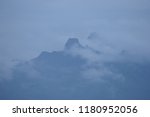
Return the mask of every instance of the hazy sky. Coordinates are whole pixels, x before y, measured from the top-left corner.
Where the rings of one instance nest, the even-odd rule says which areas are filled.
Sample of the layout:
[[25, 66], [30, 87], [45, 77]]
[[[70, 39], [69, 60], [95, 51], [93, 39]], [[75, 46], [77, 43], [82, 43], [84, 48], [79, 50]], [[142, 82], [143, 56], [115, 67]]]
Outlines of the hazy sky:
[[[150, 0], [0, 0], [0, 92], [0, 99], [12, 99], [21, 96], [25, 99], [29, 99], [30, 95], [34, 100], [36, 95], [45, 97], [43, 98], [46, 99], [45, 95], [51, 96], [53, 94], [51, 99], [60, 98], [65, 98], [65, 93], [73, 98], [77, 96], [75, 99], [85, 97], [88, 99], [99, 99], [99, 95], [101, 98], [101, 93], [109, 97], [107, 93], [113, 95], [117, 94], [116, 97], [123, 99], [149, 99], [150, 95], [146, 92], [150, 92], [149, 84], [150, 42]], [[65, 44], [68, 39], [73, 37], [78, 38], [82, 46], [72, 47], [72, 49], [63, 51], [63, 55], [59, 50], [63, 50]], [[51, 54], [46, 52], [43, 56], [37, 57], [43, 51], [59, 51]], [[11, 79], [11, 78], [15, 80], [7, 80], [11, 82], [3, 82], [3, 79]], [[109, 62], [114, 62], [114, 67], [113, 64], [109, 66]], [[22, 64], [13, 65], [19, 61]], [[143, 64], [138, 64], [135, 62], [143, 62]], [[74, 56], [67, 55], [68, 52]], [[29, 61], [24, 63], [22, 60]], [[73, 57], [75, 56], [80, 56], [79, 58]], [[86, 94], [92, 97], [86, 97]], [[57, 89], [55, 94], [54, 88]], [[46, 92], [50, 90], [50, 94]], [[121, 65], [116, 66], [121, 62]], [[42, 92], [43, 95], [38, 95]], [[83, 66], [82, 64], [86, 61], [86, 62]], [[30, 61], [33, 58], [37, 58], [35, 59]], [[84, 62], [82, 63], [82, 58]]]
[[150, 41], [149, 36], [150, 38], [150, 1], [148, 0], [0, 0], [0, 62], [9, 59], [20, 59], [18, 60], [26, 59], [30, 59], [38, 55], [41, 51], [46, 50], [48, 51], [59, 50], [63, 48], [64, 44], [69, 37], [76, 37], [80, 39], [81, 43], [85, 44], [88, 43], [86, 40], [88, 36], [91, 32], [97, 32], [99, 35], [99, 42], [103, 40], [104, 42], [108, 43], [113, 46], [127, 50], [136, 55], [138, 50], [139, 56], [143, 55], [146, 59], [150, 55], [149, 51], [150, 49], [149, 45]]

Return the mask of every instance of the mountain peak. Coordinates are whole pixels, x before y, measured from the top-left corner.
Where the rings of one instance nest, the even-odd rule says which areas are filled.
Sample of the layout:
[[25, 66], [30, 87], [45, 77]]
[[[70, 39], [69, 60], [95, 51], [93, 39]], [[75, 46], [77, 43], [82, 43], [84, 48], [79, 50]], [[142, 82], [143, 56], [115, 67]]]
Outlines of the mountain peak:
[[76, 38], [69, 38], [66, 43], [65, 45], [65, 49], [71, 49], [73, 47], [82, 47], [81, 44], [80, 44], [78, 39]]

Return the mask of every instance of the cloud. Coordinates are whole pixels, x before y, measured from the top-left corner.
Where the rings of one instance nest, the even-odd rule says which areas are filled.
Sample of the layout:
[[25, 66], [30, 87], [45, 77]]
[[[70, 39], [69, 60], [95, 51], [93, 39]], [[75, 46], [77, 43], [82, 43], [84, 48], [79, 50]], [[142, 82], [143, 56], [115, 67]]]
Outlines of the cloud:
[[[101, 60], [93, 58], [89, 56], [96, 54], [97, 58], [99, 58], [103, 56], [111, 58], [112, 54], [103, 55], [103, 51], [101, 52], [92, 48], [88, 46], [84, 46], [79, 43], [78, 39], [72, 38], [67, 41], [65, 49], [61, 51], [47, 52], [43, 52], [37, 57], [29, 61], [21, 62], [13, 67], [12, 78], [8, 83], [6, 79], [0, 82], [0, 92], [6, 92], [5, 94], [3, 93], [0, 94], [0, 99], [129, 99], [147, 99], [148, 95], [142, 92], [143, 96], [139, 96], [139, 93], [134, 94], [133, 92], [138, 89], [133, 87], [136, 87], [141, 83], [146, 84], [141, 86], [140, 92], [145, 91], [145, 87], [150, 86], [147, 83], [149, 76], [149, 71], [146, 70], [149, 69], [149, 64], [145, 63], [146, 64], [141, 64], [132, 62], [124, 61], [118, 61], [111, 59]], [[128, 92], [127, 90], [132, 90]]]
[[123, 58], [122, 50], [119, 51], [118, 49], [112, 47], [107, 44], [103, 43], [99, 37], [97, 33], [93, 33], [89, 35], [88, 39], [89, 41], [88, 45], [82, 46], [78, 40], [79, 39], [73, 38], [69, 39], [66, 44], [65, 47], [64, 52], [71, 55], [75, 57], [80, 57], [86, 61], [87, 62], [83, 65], [83, 69], [80, 71], [83, 79], [88, 81], [89, 79], [89, 82], [99, 82], [104, 83], [109, 81], [114, 80], [121, 82], [125, 79], [124, 75], [120, 72], [116, 72], [109, 66], [106, 64], [120, 62], [124, 63]]
[[82, 77], [91, 81], [91, 82], [96, 81], [97, 83], [97, 81], [101, 82], [105, 82], [104, 83], [112, 80], [121, 81], [125, 80], [124, 79], [124, 76], [120, 73], [116, 73], [110, 70], [110, 69], [103, 65], [103, 67], [99, 68], [93, 68], [95, 67], [89, 68], [85, 68], [85, 69], [82, 74], [84, 76]]
[[[98, 91], [96, 92], [96, 96], [92, 93], [95, 89], [99, 89], [103, 93], [108, 93], [112, 92], [117, 93], [117, 87], [124, 89], [118, 84], [122, 81], [126, 83], [123, 84], [130, 84], [130, 79], [131, 81], [130, 89], [134, 87], [132, 82], [137, 80], [144, 82], [144, 80], [134, 78], [135, 73], [142, 74], [141, 77], [146, 79], [149, 75], [148, 73], [136, 71], [140, 67], [135, 65], [135, 63], [144, 65], [149, 63], [150, 57], [149, 35], [150, 25], [150, 17], [149, 13], [150, 9], [149, 5], [150, 1], [148, 0], [95, 0], [46, 0], [28, 0], [24, 1], [16, 0], [0, 0], [0, 25], [1, 23], [0, 32], [0, 77], [1, 81], [13, 77], [11, 87], [19, 92], [34, 88], [35, 94], [39, 94], [35, 89], [46, 90], [53, 88], [49, 91], [55, 94], [52, 90], [54, 88], [60, 93], [62, 88], [65, 94], [69, 89], [70, 95], [78, 90], [79, 94], [83, 96], [84, 92], [88, 91], [95, 96], [95, 98], [101, 97]], [[76, 71], [79, 66], [73, 63], [74, 68], [69, 68], [65, 66], [56, 69], [41, 62], [36, 65], [40, 65], [38, 67], [30, 62], [25, 63], [20, 61], [25, 64], [16, 67], [12, 61], [13, 60], [22, 60], [29, 61], [39, 55], [42, 50], [51, 52], [55, 50], [57, 52], [62, 52], [65, 42], [68, 37], [76, 37], [80, 39], [81, 47], [75, 46], [67, 51], [67, 55], [70, 54], [75, 58], [80, 58], [86, 61], [86, 64], [81, 67], [80, 72], [72, 75], [71, 69], [73, 69], [72, 71]], [[64, 82], [63, 80], [50, 80], [49, 77], [53, 77], [48, 73], [52, 70], [54, 74], [58, 70], [59, 74], [55, 74], [54, 76], [64, 78], [62, 74], [63, 72], [67, 78]], [[78, 77], [81, 75], [84, 81], [80, 80], [74, 86], [73, 83], [77, 81], [68, 78], [68, 77], [74, 76]], [[87, 84], [86, 81], [93, 81], [100, 81], [95, 85], [96, 82]], [[43, 80], [38, 80], [39, 77], [46, 78]], [[24, 88], [19, 90], [18, 87], [23, 86]], [[111, 86], [108, 81], [113, 82]], [[100, 82], [104, 82], [99, 87]], [[103, 92], [106, 88], [108, 92]], [[56, 86], [64, 85], [61, 87], [56, 87]], [[94, 31], [96, 33], [89, 34]], [[67, 58], [63, 58], [64, 62]], [[17, 73], [17, 77], [13, 75]], [[93, 87], [90, 91], [89, 87]], [[80, 92], [80, 88], [84, 88]], [[32, 92], [28, 91], [28, 95]], [[119, 91], [120, 95], [123, 92]], [[84, 62], [79, 60], [78, 62]], [[144, 66], [143, 68], [149, 68]], [[134, 72], [130, 73], [130, 71]]]
[[[108, 40], [116, 46], [123, 46], [126, 50], [128, 47], [128, 41], [132, 40], [130, 46], [131, 47], [135, 47], [133, 41], [137, 39], [137, 38], [141, 40], [139, 43], [144, 42], [149, 43], [149, 17], [149, 0], [125, 0], [121, 1], [117, 0], [112, 1], [110, 0], [93, 0], [95, 1], [87, 0], [61, 0], [63, 1], [57, 0], [43, 0], [31, 0], [33, 1], [25, 0], [27, 1], [14, 0], [13, 2], [9, 0], [4, 0], [6, 1], [1, 1], [0, 20], [1, 18], [0, 25], [1, 23], [0, 32], [0, 53], [4, 53], [7, 58], [28, 60], [38, 55], [41, 51], [45, 50], [50, 51], [57, 50], [61, 50], [65, 42], [67, 37], [78, 37], [83, 40], [88, 34], [94, 31], [98, 32], [102, 36], [107, 40]], [[149, 49], [148, 45], [144, 50]], [[139, 46], [135, 48], [144, 48]], [[127, 44], [119, 44], [123, 42]], [[143, 49], [139, 51], [142, 53]], [[148, 54], [148, 52], [144, 54]]]
[[100, 64], [107, 62], [117, 61], [122, 58], [120, 57], [124, 55], [121, 55], [121, 54], [123, 50], [114, 47], [108, 44], [106, 44], [108, 43], [103, 41], [105, 40], [101, 40], [97, 34], [97, 36], [93, 35], [93, 33], [89, 35], [90, 39], [88, 38], [87, 42], [86, 40], [86, 45], [81, 47], [82, 46], [76, 46], [69, 48], [71, 49], [66, 50], [66, 52], [68, 52], [73, 55], [75, 56], [79, 56], [87, 60], [88, 60], [89, 64], [91, 61], [91, 63], [93, 62], [98, 63], [102, 63]]
[[26, 61], [24, 62], [20, 62], [17, 64], [13, 66], [13, 70], [11, 71], [15, 72], [13, 74], [21, 73], [25, 78], [30, 79], [37, 79], [42, 78], [42, 74], [41, 76], [40, 72], [37, 71], [35, 67], [34, 69], [34, 65], [32, 61]]

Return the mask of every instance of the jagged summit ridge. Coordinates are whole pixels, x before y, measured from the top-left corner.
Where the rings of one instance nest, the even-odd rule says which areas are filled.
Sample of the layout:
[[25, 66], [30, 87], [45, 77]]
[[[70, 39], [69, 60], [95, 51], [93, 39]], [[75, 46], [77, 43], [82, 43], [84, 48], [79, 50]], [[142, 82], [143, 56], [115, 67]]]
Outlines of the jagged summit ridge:
[[46, 51], [42, 51], [40, 55], [39, 54], [38, 58], [49, 58], [51, 56], [55, 56], [60, 54], [64, 54], [64, 52], [71, 49], [75, 47], [78, 48], [83, 48], [83, 47], [80, 43], [78, 39], [79, 38], [69, 38], [65, 44], [64, 49], [64, 51], [54, 51], [50, 52]]

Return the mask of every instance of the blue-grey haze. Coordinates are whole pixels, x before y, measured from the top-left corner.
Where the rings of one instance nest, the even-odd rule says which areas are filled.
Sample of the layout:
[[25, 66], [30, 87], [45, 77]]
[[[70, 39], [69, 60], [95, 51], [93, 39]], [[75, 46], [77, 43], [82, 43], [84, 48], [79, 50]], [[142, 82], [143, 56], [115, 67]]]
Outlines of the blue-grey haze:
[[150, 80], [150, 32], [150, 0], [0, 0], [0, 99], [150, 99], [150, 88], [149, 84]]

